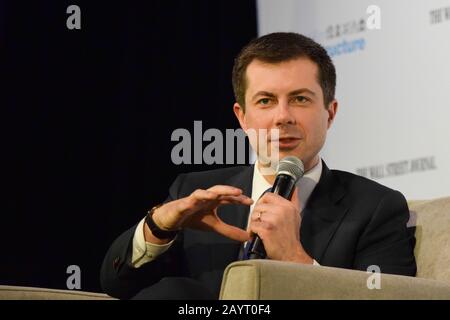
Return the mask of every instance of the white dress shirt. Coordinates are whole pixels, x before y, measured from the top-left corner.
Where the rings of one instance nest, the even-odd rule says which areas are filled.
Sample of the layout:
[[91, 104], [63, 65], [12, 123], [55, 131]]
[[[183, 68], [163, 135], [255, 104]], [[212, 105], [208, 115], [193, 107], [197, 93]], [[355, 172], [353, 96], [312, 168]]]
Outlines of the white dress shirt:
[[[144, 226], [145, 216], [139, 223], [136, 229], [133, 239], [132, 265], [136, 268], [138, 268], [144, 264], [153, 260], [158, 256], [169, 249], [175, 239], [166, 244], [160, 245], [150, 243], [145, 241], [144, 232]], [[320, 158], [317, 165], [305, 173], [303, 177], [296, 184], [301, 207], [300, 210], [302, 212], [312, 192], [319, 181], [322, 171], [322, 162]], [[258, 168], [258, 164], [256, 161], [254, 168], [252, 186], [252, 193], [251, 197], [254, 202], [251, 206], [249, 212], [252, 212], [253, 208], [260, 197], [271, 185], [260, 172]], [[319, 265], [314, 259], [313, 261], [313, 265]], [[250, 213], [249, 217], [248, 224], [250, 220]]]

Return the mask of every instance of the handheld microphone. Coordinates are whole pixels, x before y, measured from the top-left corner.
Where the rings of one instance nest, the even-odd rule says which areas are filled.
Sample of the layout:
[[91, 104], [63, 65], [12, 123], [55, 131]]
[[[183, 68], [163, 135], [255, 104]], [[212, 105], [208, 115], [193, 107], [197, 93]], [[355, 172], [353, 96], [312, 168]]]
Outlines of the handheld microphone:
[[[275, 181], [270, 191], [271, 192], [279, 195], [288, 200], [290, 200], [292, 197], [296, 182], [304, 175], [304, 166], [301, 160], [294, 156], [289, 156], [282, 159], [279, 163], [277, 169], [277, 173]], [[251, 241], [247, 255], [247, 259], [266, 259], [266, 253], [262, 241], [258, 235], [257, 234]]]

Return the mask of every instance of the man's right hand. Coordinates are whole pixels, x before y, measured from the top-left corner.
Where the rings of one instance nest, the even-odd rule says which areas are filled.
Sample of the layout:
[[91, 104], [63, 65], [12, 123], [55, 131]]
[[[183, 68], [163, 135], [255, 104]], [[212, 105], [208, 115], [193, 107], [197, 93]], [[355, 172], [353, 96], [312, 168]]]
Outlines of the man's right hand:
[[[242, 190], [231, 186], [221, 185], [216, 185], [206, 190], [198, 189], [186, 197], [169, 202], [158, 208], [154, 211], [153, 218], [158, 227], [165, 230], [175, 230], [185, 228], [189, 228], [207, 231], [214, 231], [231, 239], [243, 242], [249, 240], [249, 233], [237, 227], [225, 223], [217, 216], [217, 209], [220, 205], [229, 204], [236, 204], [251, 205], [254, 200], [242, 194]], [[167, 241], [157, 239], [151, 233], [150, 229], [145, 224], [145, 235], [146, 241], [154, 243], [163, 243]]]

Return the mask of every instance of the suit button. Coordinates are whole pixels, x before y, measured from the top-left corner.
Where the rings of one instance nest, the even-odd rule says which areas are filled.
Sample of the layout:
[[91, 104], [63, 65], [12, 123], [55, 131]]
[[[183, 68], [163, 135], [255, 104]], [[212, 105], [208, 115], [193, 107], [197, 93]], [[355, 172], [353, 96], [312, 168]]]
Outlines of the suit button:
[[113, 268], [116, 269], [119, 267], [120, 261], [120, 257], [116, 257], [113, 262]]

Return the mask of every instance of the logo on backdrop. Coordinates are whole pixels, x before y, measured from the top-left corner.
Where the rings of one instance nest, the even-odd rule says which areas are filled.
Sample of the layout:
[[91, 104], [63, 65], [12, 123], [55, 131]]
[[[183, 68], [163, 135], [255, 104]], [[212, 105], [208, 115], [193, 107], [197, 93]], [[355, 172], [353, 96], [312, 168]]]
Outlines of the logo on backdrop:
[[[367, 16], [342, 23], [333, 24], [328, 26], [325, 31], [325, 41], [334, 41], [338, 39], [341, 41], [325, 46], [325, 48], [330, 56], [333, 57], [365, 50], [366, 44], [366, 39], [360, 36], [368, 30], [381, 30], [381, 10], [379, 6], [374, 5], [370, 5], [366, 11]], [[354, 39], [349, 39], [348, 37], [352, 37]]]
[[446, 7], [442, 8], [434, 9], [429, 12], [430, 20], [430, 24], [435, 25], [435, 24], [439, 24], [445, 22], [450, 22], [450, 7]]
[[435, 158], [433, 155], [429, 157], [425, 157], [407, 160], [372, 166], [359, 168], [356, 169], [356, 174], [360, 175], [367, 178], [376, 180], [389, 177], [410, 174], [420, 172], [435, 170], [437, 169]]

